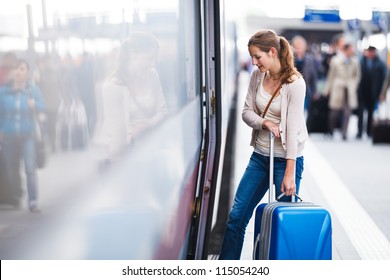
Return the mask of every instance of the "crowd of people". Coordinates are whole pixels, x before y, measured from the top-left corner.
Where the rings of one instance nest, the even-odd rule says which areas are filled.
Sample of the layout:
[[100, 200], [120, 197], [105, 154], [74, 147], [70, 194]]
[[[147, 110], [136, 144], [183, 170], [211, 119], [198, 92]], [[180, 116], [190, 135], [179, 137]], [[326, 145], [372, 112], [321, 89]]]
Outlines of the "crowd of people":
[[[388, 71], [385, 63], [379, 56], [378, 51], [375, 46], [370, 46], [364, 50], [362, 54], [358, 54], [353, 44], [347, 41], [345, 35], [340, 33], [334, 36], [330, 46], [330, 51], [322, 55], [319, 60], [315, 61], [310, 57], [310, 53], [303, 56], [301, 45], [307, 45], [306, 40], [300, 36], [293, 37], [292, 44], [296, 58], [296, 67], [303, 74], [307, 87], [306, 98], [312, 100], [323, 96], [327, 98], [328, 114], [327, 127], [323, 129], [332, 137], [335, 130], [340, 129], [341, 135], [343, 140], [348, 140], [348, 126], [351, 115], [354, 114], [358, 117], [358, 121], [356, 139], [361, 139], [365, 133], [370, 138], [372, 134], [373, 114], [379, 103], [384, 97], [389, 85], [385, 83], [385, 78]], [[320, 93], [315, 86], [319, 81], [324, 83]], [[309, 74], [301, 65], [310, 64], [311, 71]], [[319, 77], [314, 83], [313, 81], [315, 76]], [[304, 106], [307, 111], [309, 106]], [[306, 117], [311, 118], [310, 113]], [[303, 62], [300, 58], [304, 57]], [[305, 104], [309, 104], [309, 100]], [[298, 43], [301, 41], [305, 43]]]
[[[168, 112], [159, 76], [155, 66], [159, 45], [157, 38], [146, 32], [136, 32], [124, 41], [119, 49], [111, 54], [118, 59], [108, 58], [114, 63], [108, 63], [106, 68], [101, 62], [98, 69], [95, 65], [96, 60], [86, 52], [77, 58], [48, 55], [38, 56], [32, 67], [28, 61], [20, 58], [16, 53], [10, 52], [1, 55], [0, 82], [0, 204], [6, 204], [20, 208], [24, 204], [22, 200], [26, 188], [28, 209], [32, 212], [40, 212], [38, 200], [38, 182], [37, 169], [41, 168], [38, 163], [37, 134], [44, 139], [47, 156], [60, 152], [85, 150], [93, 140], [103, 147], [98, 149], [101, 157], [97, 162], [97, 167], [101, 167], [100, 163], [110, 163], [118, 160], [127, 152], [137, 136], [160, 121]], [[101, 99], [98, 107], [97, 98]], [[105, 61], [103, 57], [100, 62]]]
[[[88, 134], [93, 131], [96, 115], [94, 103], [94, 81], [92, 77], [91, 60], [84, 55], [76, 64], [74, 60], [70, 63], [54, 55], [38, 55], [36, 61], [31, 62], [24, 59], [25, 55], [12, 52], [8, 52], [2, 55], [0, 73], [0, 182], [0, 204], [5, 204], [20, 208], [24, 204], [22, 200], [26, 188], [27, 198], [27, 206], [31, 212], [40, 212], [38, 200], [38, 177], [37, 169], [45, 167], [41, 163], [45, 158], [64, 149], [71, 150], [76, 148], [75, 143], [80, 144], [76, 136], [81, 132], [75, 130], [76, 125]], [[59, 126], [62, 114], [66, 111], [67, 115], [63, 119], [63, 127]], [[88, 139], [85, 138], [82, 147], [86, 147]], [[80, 123], [80, 111], [83, 115], [83, 123]], [[70, 118], [69, 113], [72, 113], [75, 118]], [[69, 135], [72, 128], [74, 135]], [[65, 146], [60, 142], [66, 142]]]

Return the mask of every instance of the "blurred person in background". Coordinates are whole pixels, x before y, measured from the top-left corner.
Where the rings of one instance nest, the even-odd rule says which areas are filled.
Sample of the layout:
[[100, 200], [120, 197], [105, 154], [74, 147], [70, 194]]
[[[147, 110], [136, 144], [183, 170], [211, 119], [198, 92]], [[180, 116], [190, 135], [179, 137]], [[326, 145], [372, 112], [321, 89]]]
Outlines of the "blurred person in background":
[[161, 87], [159, 75], [155, 68], [155, 64], [159, 48], [158, 40], [152, 34], [141, 32], [136, 32], [123, 42], [120, 48], [116, 66], [113, 72], [104, 83], [102, 95], [104, 116], [102, 132], [107, 152], [106, 161], [115, 161], [125, 148], [129, 146], [136, 136], [146, 129], [149, 128], [158, 122], [165, 116], [167, 111], [165, 98]]
[[305, 109], [307, 111], [310, 105], [312, 99], [317, 96], [317, 90], [316, 86], [318, 78], [318, 71], [317, 64], [315, 58], [312, 54], [307, 51], [307, 42], [305, 38], [299, 35], [293, 37], [292, 41], [292, 45], [294, 52], [295, 65], [297, 69], [302, 75], [305, 80], [306, 84]]
[[388, 91], [390, 88], [390, 68], [388, 68], [387, 71], [387, 75], [383, 84], [383, 85], [380, 96], [380, 102], [384, 102], [386, 100], [386, 96]]
[[93, 135], [94, 133], [97, 118], [96, 113], [95, 83], [95, 67], [94, 60], [92, 55], [86, 52], [84, 52], [80, 57], [78, 62], [75, 68], [75, 79], [78, 95], [84, 105], [86, 111], [88, 124], [88, 131], [89, 135]]
[[328, 52], [323, 54], [322, 67], [322, 75], [326, 78], [327, 75], [329, 70], [330, 64], [332, 57], [342, 52], [342, 49], [346, 42], [345, 37], [343, 33], [338, 33], [332, 37], [329, 50]]
[[[4, 150], [1, 145], [1, 138], [0, 140], [0, 203], [7, 204], [15, 206], [19, 206], [19, 197], [21, 196], [22, 190], [16, 188], [12, 188], [11, 184], [6, 172], [6, 162]], [[17, 56], [12, 52], [8, 52], [2, 55], [0, 69], [0, 87], [8, 83], [11, 77], [12, 72], [16, 66], [17, 60]]]
[[[361, 77], [358, 92], [358, 100], [359, 104], [358, 111], [358, 132], [356, 138], [361, 140], [363, 133], [363, 126], [365, 125], [367, 136], [371, 136], [372, 119], [374, 110], [379, 100], [386, 74], [386, 64], [377, 56], [377, 49], [373, 46], [369, 46], [365, 51], [360, 63], [361, 71]], [[367, 119], [365, 113], [365, 112], [367, 112]]]
[[47, 116], [47, 128], [46, 132], [48, 140], [48, 142], [52, 152], [55, 152], [56, 148], [56, 130], [57, 114], [61, 99], [60, 78], [61, 73], [59, 72], [59, 68], [55, 65], [54, 58], [48, 55], [41, 57], [37, 60], [37, 67], [34, 73], [34, 81], [41, 91], [45, 104], [45, 112]]
[[11, 74], [15, 67], [16, 67], [17, 59], [17, 55], [12, 52], [8, 52], [3, 55], [2, 60], [0, 67], [0, 86], [6, 84], [10, 79]]
[[26, 177], [28, 202], [28, 207], [31, 212], [39, 212], [38, 201], [38, 187], [36, 158], [35, 131], [35, 113], [44, 111], [44, 104], [41, 92], [39, 88], [29, 82], [29, 64], [24, 60], [18, 60], [10, 82], [0, 88], [0, 138], [1, 144], [4, 149], [6, 164], [6, 172], [12, 187], [20, 190], [22, 181], [21, 176], [21, 161], [23, 160]]
[[324, 94], [329, 97], [329, 106], [330, 110], [329, 117], [329, 131], [330, 135], [333, 135], [334, 129], [337, 125], [337, 122], [341, 121], [341, 131], [343, 140], [347, 140], [347, 132], [349, 120], [352, 111], [358, 107], [358, 102], [357, 91], [361, 75], [359, 61], [355, 54], [354, 48], [350, 43], [345, 44], [340, 53], [332, 57], [329, 67], [329, 71], [327, 77], [324, 90]]

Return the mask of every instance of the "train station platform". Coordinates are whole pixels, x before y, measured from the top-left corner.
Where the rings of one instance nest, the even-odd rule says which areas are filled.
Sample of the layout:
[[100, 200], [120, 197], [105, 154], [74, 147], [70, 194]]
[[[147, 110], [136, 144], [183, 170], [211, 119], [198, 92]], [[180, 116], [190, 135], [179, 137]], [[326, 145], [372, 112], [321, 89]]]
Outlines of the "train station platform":
[[[357, 128], [357, 117], [352, 116], [349, 124], [347, 141], [342, 140], [341, 134], [335, 133], [334, 138], [327, 138], [322, 134], [311, 134], [304, 151], [304, 171], [300, 191], [300, 197], [305, 201], [310, 201], [321, 205], [330, 211], [332, 217], [333, 235], [333, 260], [367, 260], [390, 259], [390, 179], [389, 175], [390, 167], [390, 144], [373, 145], [370, 138], [364, 137], [360, 140], [355, 139]], [[242, 121], [241, 114], [249, 82], [249, 74], [243, 71], [240, 75], [240, 85], [238, 91], [235, 142], [235, 153], [234, 184], [236, 188], [246, 167], [253, 149], [249, 144], [252, 129]], [[253, 218], [247, 228], [241, 259], [248, 260], [252, 259], [254, 225]], [[268, 194], [266, 194], [262, 202], [268, 201]]]

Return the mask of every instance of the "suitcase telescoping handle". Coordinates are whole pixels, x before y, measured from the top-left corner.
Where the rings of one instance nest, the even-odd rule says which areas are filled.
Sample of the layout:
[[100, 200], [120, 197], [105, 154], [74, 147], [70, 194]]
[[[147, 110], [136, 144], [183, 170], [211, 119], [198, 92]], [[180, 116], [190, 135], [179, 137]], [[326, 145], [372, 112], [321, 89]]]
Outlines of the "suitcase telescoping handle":
[[274, 175], [274, 135], [271, 131], [269, 134], [270, 142], [270, 158], [269, 177], [269, 202], [271, 202], [275, 200], [274, 189], [273, 185], [274, 185], [273, 179]]
[[[275, 201], [275, 197], [274, 192], [275, 192], [273, 179], [274, 177], [274, 139], [275, 137], [273, 133], [271, 132], [269, 133], [270, 143], [270, 153], [269, 182], [269, 197], [268, 201], [271, 202]], [[291, 199], [292, 202], [296, 201], [295, 198], [295, 196], [298, 200], [302, 201], [302, 199], [296, 194], [292, 196]], [[285, 195], [285, 193], [281, 193], [276, 199], [276, 201], [277, 201]]]

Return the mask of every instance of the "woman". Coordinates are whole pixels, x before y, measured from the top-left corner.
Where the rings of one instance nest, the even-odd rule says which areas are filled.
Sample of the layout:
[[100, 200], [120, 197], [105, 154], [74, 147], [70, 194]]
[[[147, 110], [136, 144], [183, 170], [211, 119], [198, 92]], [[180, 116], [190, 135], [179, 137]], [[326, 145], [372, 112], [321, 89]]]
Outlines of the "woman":
[[103, 101], [104, 115], [103, 132], [107, 149], [107, 161], [115, 161], [123, 151], [134, 139], [134, 137], [142, 131], [158, 122], [166, 114], [166, 104], [160, 83], [159, 76], [154, 66], [159, 46], [156, 38], [150, 34], [138, 32], [134, 34], [121, 45], [117, 64], [113, 74], [106, 80], [103, 86]]
[[348, 127], [350, 116], [352, 111], [358, 108], [358, 96], [357, 92], [361, 75], [361, 71], [359, 61], [355, 55], [354, 47], [350, 44], [346, 43], [338, 54], [332, 57], [329, 67], [329, 70], [324, 88], [324, 95], [329, 97], [329, 101], [328, 105], [330, 110], [328, 120], [329, 132], [332, 137], [334, 130], [339, 122], [341, 121], [341, 131], [343, 140], [347, 140]]
[[38, 201], [38, 191], [36, 166], [35, 119], [35, 114], [44, 110], [44, 103], [39, 88], [29, 83], [29, 66], [27, 62], [19, 59], [13, 72], [11, 82], [0, 89], [0, 139], [5, 156], [7, 177], [13, 188], [17, 189], [21, 189], [21, 176], [20, 172], [21, 166], [21, 160], [23, 160], [26, 176], [28, 200], [28, 207], [31, 212], [39, 212]]
[[[286, 39], [271, 30], [261, 30], [251, 37], [248, 44], [249, 53], [252, 58], [252, 64], [257, 67], [252, 73], [247, 95], [243, 110], [242, 117], [246, 124], [253, 128], [251, 143], [254, 149], [247, 167], [238, 187], [230, 214], [228, 219], [221, 251], [220, 259], [240, 259], [246, 227], [255, 208], [268, 190], [269, 180], [269, 133], [271, 132], [275, 135], [274, 164], [274, 181], [276, 188], [276, 197], [284, 192], [285, 196], [280, 200], [291, 201], [291, 196], [298, 193], [301, 178], [303, 170], [303, 158], [302, 154], [305, 141], [308, 136], [304, 115], [304, 104], [306, 87], [304, 79], [294, 66], [294, 59], [291, 47]], [[262, 116], [270, 100], [270, 105], [264, 117]], [[275, 93], [273, 101], [270, 97]]]

